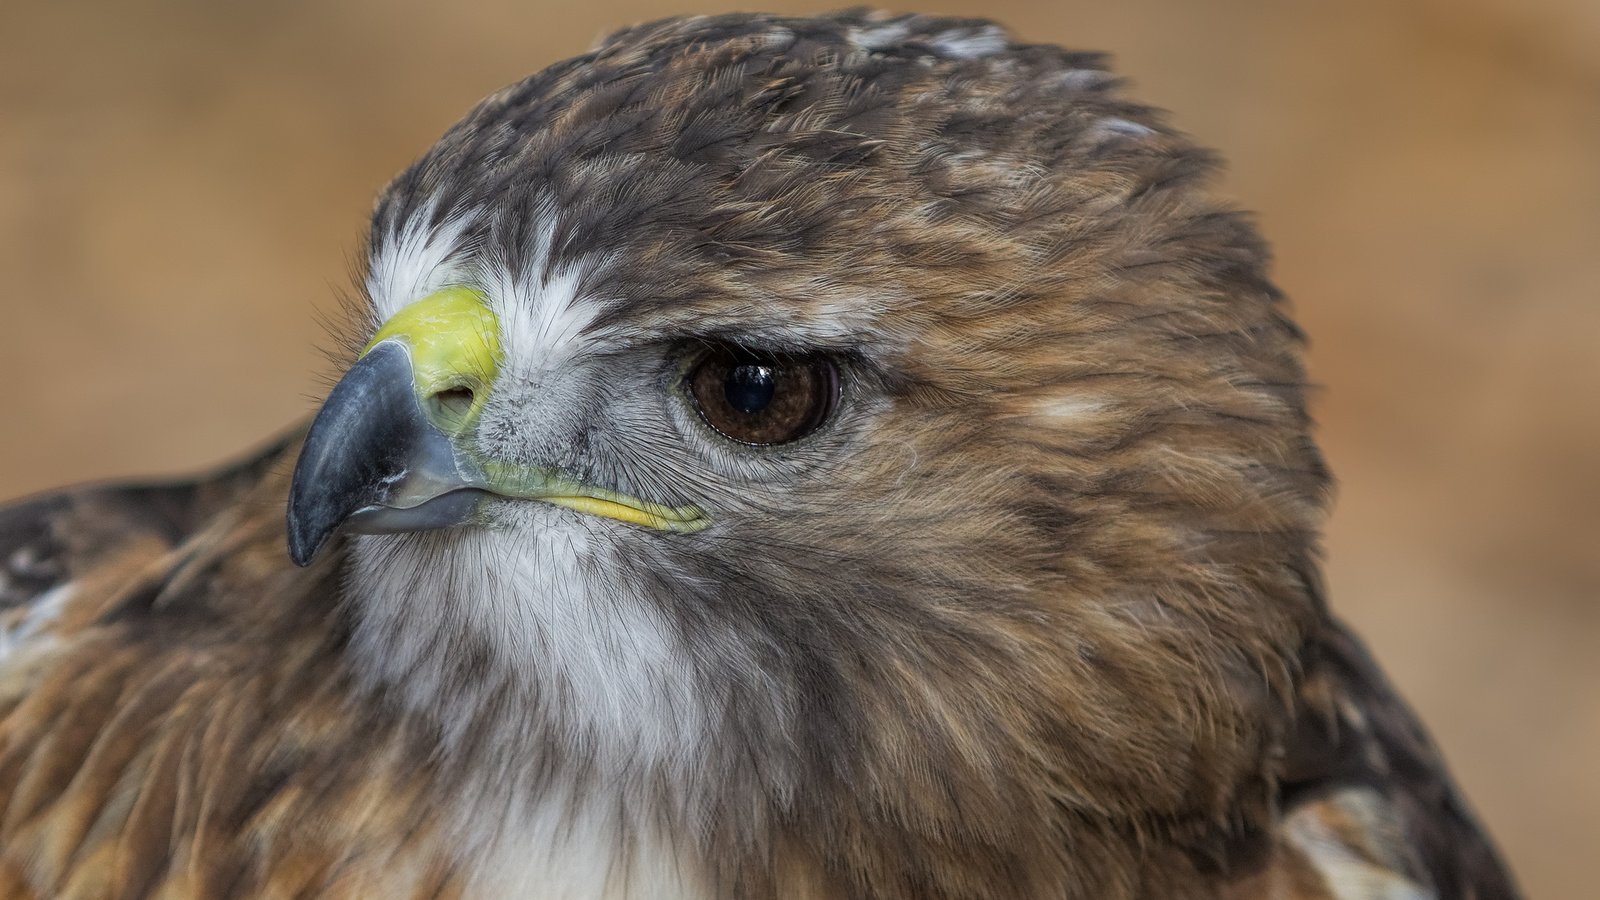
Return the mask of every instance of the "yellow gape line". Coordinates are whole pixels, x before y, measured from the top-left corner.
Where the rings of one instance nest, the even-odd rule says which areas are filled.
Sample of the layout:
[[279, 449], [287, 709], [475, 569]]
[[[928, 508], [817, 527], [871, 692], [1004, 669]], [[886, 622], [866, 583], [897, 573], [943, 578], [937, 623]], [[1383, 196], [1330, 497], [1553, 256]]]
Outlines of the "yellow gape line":
[[437, 397], [453, 391], [471, 391], [471, 405], [451, 416], [459, 427], [474, 419], [486, 401], [501, 359], [499, 320], [480, 291], [466, 287], [450, 287], [412, 303], [386, 321], [362, 351], [363, 357], [379, 344], [394, 339], [408, 347], [418, 397]]
[[583, 513], [610, 518], [632, 524], [679, 533], [692, 533], [702, 530], [711, 523], [696, 507], [670, 508], [630, 498], [625, 501], [574, 495], [555, 495], [540, 498], [547, 502]]

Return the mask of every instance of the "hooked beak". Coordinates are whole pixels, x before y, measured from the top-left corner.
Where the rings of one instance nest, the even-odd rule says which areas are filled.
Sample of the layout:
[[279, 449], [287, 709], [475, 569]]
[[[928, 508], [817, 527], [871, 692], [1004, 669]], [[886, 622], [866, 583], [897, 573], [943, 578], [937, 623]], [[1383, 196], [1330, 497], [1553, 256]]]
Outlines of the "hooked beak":
[[310, 429], [293, 476], [288, 511], [289, 551], [296, 565], [307, 566], [339, 526], [348, 523], [352, 529], [379, 533], [448, 527], [466, 521], [480, 498], [469, 488], [481, 479], [451, 441], [425, 414], [412, 384], [412, 367], [406, 347], [390, 341], [379, 345], [356, 363], [332, 391]]
[[410, 305], [383, 326], [360, 357], [329, 395], [309, 431], [291, 482], [287, 519], [289, 555], [298, 566], [308, 565], [340, 528], [357, 533], [401, 533], [473, 524], [480, 503], [492, 497], [540, 500], [582, 512], [667, 531], [694, 532], [710, 523], [697, 507], [667, 507], [571, 479], [552, 468], [512, 465], [476, 456], [467, 439], [495, 381], [500, 357], [498, 322], [482, 295], [468, 288], [450, 288]]

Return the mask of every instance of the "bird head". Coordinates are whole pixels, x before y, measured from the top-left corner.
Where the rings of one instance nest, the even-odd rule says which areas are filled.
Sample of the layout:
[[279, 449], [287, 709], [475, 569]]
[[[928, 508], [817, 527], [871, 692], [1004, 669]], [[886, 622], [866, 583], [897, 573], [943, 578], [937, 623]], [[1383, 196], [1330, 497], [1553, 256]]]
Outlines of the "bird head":
[[1211, 157], [1119, 92], [1099, 56], [1017, 43], [986, 22], [853, 13], [827, 19], [685, 19], [638, 27], [486, 99], [389, 187], [375, 211], [356, 357], [313, 423], [295, 477], [289, 512], [291, 554], [303, 565], [335, 543], [355, 607], [355, 642], [382, 684], [474, 722], [463, 708], [511, 709], [549, 745], [747, 779], [763, 797], [825, 783], [929, 821], [1041, 802], [1143, 822], [1211, 815], [1261, 771], [1314, 607], [1315, 545], [1326, 481], [1304, 411], [1299, 339], [1265, 273], [1265, 252], [1248, 221], [1208, 193]]

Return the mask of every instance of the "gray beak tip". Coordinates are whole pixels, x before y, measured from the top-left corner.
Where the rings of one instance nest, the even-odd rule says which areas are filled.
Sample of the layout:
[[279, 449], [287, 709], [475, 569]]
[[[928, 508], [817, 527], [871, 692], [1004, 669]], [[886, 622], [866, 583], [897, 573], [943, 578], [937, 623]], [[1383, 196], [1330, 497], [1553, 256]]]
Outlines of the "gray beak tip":
[[415, 396], [408, 352], [398, 344], [381, 344], [353, 365], [330, 393], [309, 430], [293, 475], [287, 509], [288, 545], [290, 557], [297, 565], [306, 566], [313, 560], [342, 522], [358, 509], [381, 502], [395, 474], [405, 472], [405, 458], [418, 430], [424, 426]]
[[402, 531], [444, 527], [462, 521], [471, 511], [473, 492], [459, 490], [472, 486], [462, 478], [453, 442], [424, 415], [414, 386], [409, 350], [397, 343], [384, 342], [356, 362], [333, 389], [310, 427], [292, 478], [286, 518], [289, 557], [301, 567], [311, 564], [348, 520], [353, 529]]
[[296, 566], [303, 568], [309, 566], [319, 554], [331, 533], [332, 529], [322, 529], [322, 533], [318, 534], [316, 529], [306, 527], [304, 517], [297, 514], [297, 510], [291, 507], [288, 517], [287, 541], [289, 556]]

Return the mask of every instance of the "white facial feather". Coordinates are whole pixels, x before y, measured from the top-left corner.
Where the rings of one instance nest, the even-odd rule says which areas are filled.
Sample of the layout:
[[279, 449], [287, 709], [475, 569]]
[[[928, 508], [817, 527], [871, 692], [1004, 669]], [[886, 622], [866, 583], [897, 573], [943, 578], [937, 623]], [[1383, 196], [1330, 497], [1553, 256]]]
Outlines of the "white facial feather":
[[[679, 857], [659, 822], [685, 817], [697, 782], [706, 715], [689, 654], [655, 609], [614, 574], [622, 567], [606, 530], [627, 527], [583, 519], [577, 513], [551, 506], [528, 505], [516, 527], [421, 536], [365, 537], [356, 543], [354, 580], [363, 610], [352, 646], [357, 665], [406, 704], [437, 718], [446, 736], [445, 753], [464, 753], [471, 737], [495, 751], [490, 758], [461, 755], [457, 763], [474, 774], [468, 790], [455, 798], [460, 848], [484, 896], [591, 897], [674, 897], [692, 880], [691, 856]], [[487, 640], [491, 670], [468, 684], [455, 664], [467, 635]], [[664, 817], [641, 785], [663, 774], [686, 800]], [[583, 761], [584, 774], [551, 771], [542, 755], [559, 747], [559, 758]]]
[[[560, 706], [582, 714], [562, 723], [573, 740], [654, 760], [687, 750], [678, 731], [698, 721], [693, 686], [656, 613], [625, 588], [606, 530], [625, 526], [534, 503], [516, 511], [523, 521], [491, 529], [361, 540], [355, 544], [356, 585], [363, 599], [363, 630], [384, 632], [370, 662], [378, 669], [404, 669], [407, 693], [444, 691], [426, 669], [425, 656], [441, 649], [437, 637], [458, 628], [488, 640], [506, 669], [546, 693], [562, 693]], [[465, 272], [487, 296], [502, 326], [503, 374], [552, 369], [581, 349], [580, 335], [602, 306], [578, 295], [579, 285], [598, 262], [551, 267], [555, 211], [545, 207], [533, 251], [516, 270], [495, 252], [476, 260], [461, 241], [473, 214], [452, 218], [433, 232], [407, 223], [373, 263], [375, 283], [389, 288], [373, 294], [379, 315], [390, 315], [421, 291], [461, 280]], [[416, 215], [419, 221], [431, 217], [431, 202]]]
[[602, 312], [599, 298], [580, 297], [580, 286], [594, 270], [604, 264], [604, 257], [587, 258], [558, 267], [552, 265], [551, 252], [555, 239], [556, 210], [544, 205], [537, 215], [541, 222], [533, 251], [525, 263], [515, 267], [507, 263], [502, 255], [492, 254], [481, 265], [478, 280], [499, 320], [507, 371], [545, 370], [557, 366], [579, 348], [582, 331]]
[[[617, 531], [628, 526], [543, 504], [507, 502], [495, 527], [411, 535], [362, 537], [353, 544], [350, 590], [359, 610], [351, 649], [359, 670], [372, 684], [437, 722], [458, 765], [476, 776], [455, 802], [460, 846], [480, 895], [552, 898], [694, 897], [691, 857], [677, 854], [661, 822], [688, 819], [709, 725], [691, 656], [661, 614], [626, 577]], [[462, 245], [471, 216], [457, 217], [431, 232], [406, 224], [373, 262], [372, 297], [381, 318], [446, 285], [468, 283], [483, 290], [501, 325], [502, 380], [556, 369], [584, 349], [582, 334], [603, 306], [580, 295], [580, 286], [604, 258], [553, 269], [556, 213], [546, 208], [532, 249], [513, 267], [507, 255]], [[665, 815], [644, 785], [663, 776], [681, 801]], [[474, 653], [487, 654], [487, 667], [462, 667], [462, 659]], [[557, 759], [582, 761], [582, 774], [548, 764]]]
[[453, 215], [436, 228], [428, 227], [437, 205], [431, 201], [403, 224], [392, 230], [370, 261], [366, 287], [378, 320], [386, 320], [408, 305], [450, 285], [464, 282], [469, 272], [464, 236], [477, 218], [477, 212], [466, 211]]

